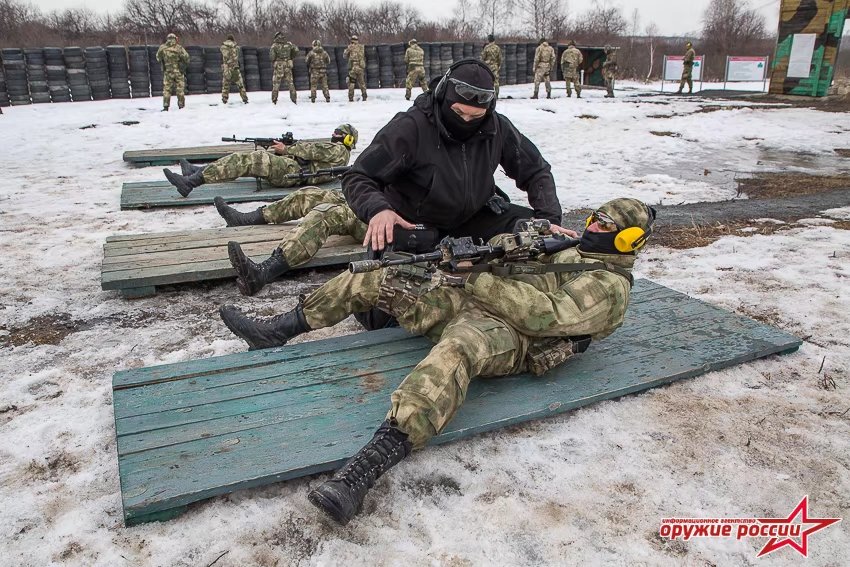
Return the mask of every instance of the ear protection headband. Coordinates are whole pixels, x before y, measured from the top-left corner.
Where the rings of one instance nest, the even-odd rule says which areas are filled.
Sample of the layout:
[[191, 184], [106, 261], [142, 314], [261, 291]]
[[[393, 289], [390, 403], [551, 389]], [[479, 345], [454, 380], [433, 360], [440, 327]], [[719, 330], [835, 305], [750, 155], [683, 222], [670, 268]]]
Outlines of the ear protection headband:
[[[491, 69], [480, 60], [468, 58], [470, 59], [463, 59], [451, 65], [444, 74], [434, 90], [434, 97], [439, 102], [443, 102], [448, 85], [448, 80], [452, 71], [461, 65], [470, 64], [476, 64], [487, 72], [495, 82], [495, 77]], [[495, 105], [495, 97], [493, 103]], [[491, 103], [491, 110], [493, 107]]]
[[[649, 220], [649, 227], [645, 230], [641, 227], [635, 226], [622, 228], [615, 223], [613, 223], [618, 229], [614, 242], [615, 248], [622, 253], [631, 253], [641, 248], [652, 233], [652, 228], [656, 215], [656, 210], [644, 203]], [[597, 219], [597, 212], [595, 211], [586, 218], [585, 229]]]

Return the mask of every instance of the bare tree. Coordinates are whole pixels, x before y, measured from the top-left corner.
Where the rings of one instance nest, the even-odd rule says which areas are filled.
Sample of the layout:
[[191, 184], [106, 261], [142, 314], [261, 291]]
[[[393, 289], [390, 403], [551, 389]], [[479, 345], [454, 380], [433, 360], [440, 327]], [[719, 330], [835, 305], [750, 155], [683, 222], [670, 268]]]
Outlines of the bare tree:
[[598, 43], [608, 43], [624, 34], [628, 28], [628, 24], [619, 6], [612, 4], [610, 0], [594, 0], [592, 8], [584, 15], [578, 27], [580, 33], [585, 39]]
[[765, 37], [766, 31], [765, 17], [755, 10], [750, 8], [748, 0], [712, 0], [704, 12], [703, 21], [703, 37], [706, 45], [715, 50], [728, 54], [735, 49], [746, 46], [755, 40], [759, 40]]
[[655, 22], [651, 22], [646, 26], [645, 33], [649, 54], [649, 68], [646, 77], [647, 83], [651, 79], [654, 63], [657, 43], [658, 27]]
[[120, 20], [121, 25], [131, 31], [157, 34], [162, 35], [174, 31], [190, 33], [198, 33], [206, 30], [206, 25], [215, 20], [215, 10], [207, 5], [197, 1], [189, 0], [125, 0], [124, 10]]
[[523, 23], [525, 31], [536, 38], [551, 38], [566, 32], [567, 14], [563, 0], [517, 0], [516, 6]]

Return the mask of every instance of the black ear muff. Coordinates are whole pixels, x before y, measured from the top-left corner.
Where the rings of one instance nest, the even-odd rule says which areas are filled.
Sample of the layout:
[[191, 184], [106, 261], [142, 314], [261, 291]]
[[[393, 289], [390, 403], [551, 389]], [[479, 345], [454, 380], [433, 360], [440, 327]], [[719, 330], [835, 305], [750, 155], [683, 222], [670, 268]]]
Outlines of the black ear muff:
[[[476, 64], [490, 74], [495, 84], [495, 76], [490, 68], [481, 61], [476, 59], [468, 58], [456, 62], [449, 67], [439, 82], [434, 90], [434, 96], [435, 100], [441, 103], [443, 102], [448, 85], [448, 79], [452, 71], [459, 66], [466, 64]], [[492, 109], [496, 99], [494, 98], [490, 108]]]

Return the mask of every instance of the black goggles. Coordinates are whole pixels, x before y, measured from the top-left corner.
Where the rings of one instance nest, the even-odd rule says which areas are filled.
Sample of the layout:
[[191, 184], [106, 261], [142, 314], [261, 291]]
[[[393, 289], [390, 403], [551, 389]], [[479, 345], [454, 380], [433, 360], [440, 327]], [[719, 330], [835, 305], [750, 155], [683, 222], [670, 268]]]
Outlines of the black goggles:
[[489, 104], [495, 97], [495, 89], [485, 89], [468, 84], [455, 78], [449, 78], [449, 81], [453, 84], [455, 92], [461, 97], [468, 101], [474, 101], [480, 104]]

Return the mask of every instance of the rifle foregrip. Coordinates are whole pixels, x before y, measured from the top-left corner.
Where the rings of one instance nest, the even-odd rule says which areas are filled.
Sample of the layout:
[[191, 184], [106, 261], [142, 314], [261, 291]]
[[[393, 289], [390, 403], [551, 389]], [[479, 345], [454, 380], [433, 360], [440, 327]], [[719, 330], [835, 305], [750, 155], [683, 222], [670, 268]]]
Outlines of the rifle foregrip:
[[349, 271], [354, 274], [359, 273], [364, 273], [381, 269], [383, 266], [381, 260], [362, 260], [362, 261], [349, 262]]

